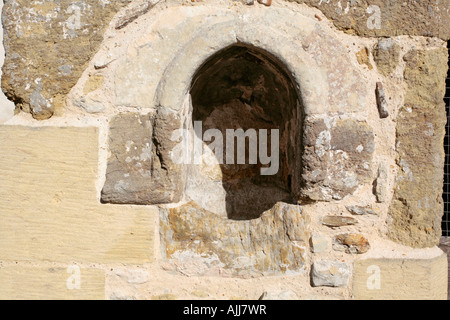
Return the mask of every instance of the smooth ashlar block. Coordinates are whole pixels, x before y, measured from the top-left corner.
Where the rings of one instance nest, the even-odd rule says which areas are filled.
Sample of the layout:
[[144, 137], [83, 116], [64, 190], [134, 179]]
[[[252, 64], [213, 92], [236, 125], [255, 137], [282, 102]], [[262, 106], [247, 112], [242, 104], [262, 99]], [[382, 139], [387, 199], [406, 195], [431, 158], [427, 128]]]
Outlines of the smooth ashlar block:
[[354, 263], [353, 290], [354, 299], [361, 300], [426, 300], [447, 299], [448, 263], [446, 253], [431, 259], [375, 259], [359, 260]]
[[103, 300], [105, 297], [105, 271], [93, 268], [82, 268], [76, 265], [69, 265], [66, 267], [49, 267], [17, 266], [0, 267], [0, 300]]
[[49, 261], [67, 263], [126, 263], [141, 264], [152, 261], [157, 212], [151, 207], [104, 205], [100, 203], [95, 185], [98, 168], [98, 129], [93, 127], [76, 128], [72, 127], [48, 127], [34, 128], [22, 126], [0, 126], [0, 175], [2, 179], [0, 183], [0, 261]]

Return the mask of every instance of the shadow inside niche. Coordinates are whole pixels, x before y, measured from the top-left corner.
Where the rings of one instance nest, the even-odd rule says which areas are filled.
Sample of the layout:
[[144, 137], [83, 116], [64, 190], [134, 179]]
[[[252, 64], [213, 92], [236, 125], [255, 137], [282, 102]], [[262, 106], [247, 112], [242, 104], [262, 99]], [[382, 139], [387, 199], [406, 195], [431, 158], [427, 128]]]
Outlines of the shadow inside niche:
[[[292, 187], [299, 179], [301, 164], [299, 153], [301, 149], [301, 117], [299, 109], [300, 104], [295, 86], [286, 72], [275, 58], [262, 50], [247, 45], [235, 45], [218, 52], [205, 63], [197, 72], [192, 83], [191, 92], [193, 110], [192, 117], [193, 124], [201, 122], [202, 127], [201, 136], [197, 135], [215, 156], [220, 165], [222, 185], [226, 193], [226, 210], [228, 218], [234, 220], [249, 220], [258, 218], [278, 202], [293, 203]], [[216, 135], [205, 142], [205, 134], [209, 128], [221, 133], [222, 143], [222, 150], [217, 150], [218, 141]], [[245, 143], [227, 134], [227, 130], [237, 130], [241, 129], [250, 136], [245, 139]], [[245, 161], [237, 165], [238, 153], [245, 149]], [[272, 168], [272, 173], [266, 176], [261, 173], [261, 168]], [[270, 163], [262, 161], [261, 154], [270, 156]], [[267, 146], [261, 146], [261, 141], [266, 138]], [[234, 148], [227, 149], [227, 145], [234, 142]], [[229, 161], [230, 156], [234, 159], [235, 164]]]

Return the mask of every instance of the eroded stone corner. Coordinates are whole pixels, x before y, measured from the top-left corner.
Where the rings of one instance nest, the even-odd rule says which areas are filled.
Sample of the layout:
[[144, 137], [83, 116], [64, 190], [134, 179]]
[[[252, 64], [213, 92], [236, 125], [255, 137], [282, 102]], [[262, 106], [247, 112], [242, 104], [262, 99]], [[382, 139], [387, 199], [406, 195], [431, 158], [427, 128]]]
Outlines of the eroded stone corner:
[[445, 155], [443, 145], [445, 133], [446, 115], [444, 99], [448, 56], [446, 48], [425, 50], [412, 50], [404, 56], [406, 67], [404, 73], [404, 77], [408, 87], [404, 104], [397, 117], [396, 149], [398, 154], [397, 161], [400, 170], [395, 183], [394, 196], [389, 209], [388, 230], [388, 236], [393, 240], [412, 247], [431, 247], [438, 244], [441, 233], [441, 220], [443, 213], [442, 189], [443, 185], [443, 172]]

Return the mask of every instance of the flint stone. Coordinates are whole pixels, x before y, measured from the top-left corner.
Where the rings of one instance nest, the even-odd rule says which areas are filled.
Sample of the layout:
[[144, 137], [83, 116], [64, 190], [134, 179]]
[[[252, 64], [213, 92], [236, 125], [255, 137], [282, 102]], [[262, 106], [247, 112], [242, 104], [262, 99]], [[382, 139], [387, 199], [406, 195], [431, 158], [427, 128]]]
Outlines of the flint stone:
[[351, 213], [355, 215], [378, 215], [378, 213], [372, 209], [368, 207], [356, 206], [346, 206], [346, 209]]

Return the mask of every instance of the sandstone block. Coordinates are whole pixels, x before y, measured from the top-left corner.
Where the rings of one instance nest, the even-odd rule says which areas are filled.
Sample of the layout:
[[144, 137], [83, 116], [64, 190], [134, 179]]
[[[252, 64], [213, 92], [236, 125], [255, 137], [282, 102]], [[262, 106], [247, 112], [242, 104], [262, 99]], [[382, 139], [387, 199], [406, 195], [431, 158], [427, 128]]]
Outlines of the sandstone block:
[[354, 263], [353, 288], [353, 293], [354, 299], [363, 300], [447, 300], [447, 285], [448, 269], [447, 256], [444, 254], [438, 257], [430, 259], [375, 259], [359, 260]]
[[65, 263], [129, 263], [142, 264], [153, 260], [153, 245], [157, 214], [154, 208], [127, 206], [104, 205], [100, 204], [96, 187], [98, 167], [98, 129], [93, 127], [77, 128], [44, 127], [38, 128], [18, 126], [0, 126], [0, 175], [2, 179], [0, 186], [0, 209], [2, 220], [0, 227], [0, 261], [49, 261]]
[[55, 99], [59, 95], [65, 96], [76, 83], [103, 40], [103, 34], [113, 16], [122, 8], [132, 2], [129, 0], [104, 3], [94, 0], [85, 0], [74, 3], [70, 1], [43, 1], [38, 4], [27, 1], [7, 1], [4, 6], [2, 16], [4, 22], [4, 43], [6, 55], [5, 63], [3, 67], [2, 87], [8, 97], [15, 102], [25, 111], [32, 113], [33, 117], [40, 120], [47, 119], [53, 115], [56, 109], [64, 107], [63, 103], [64, 99]]
[[445, 155], [443, 144], [445, 133], [446, 116], [444, 99], [448, 56], [447, 49], [446, 48], [422, 51], [412, 50], [405, 56], [406, 66], [404, 75], [408, 88], [405, 98], [405, 105], [401, 108], [397, 117], [396, 148], [398, 154], [397, 161], [399, 172], [395, 184], [394, 194], [389, 211], [390, 220], [388, 234], [391, 239], [406, 245], [414, 247], [432, 247], [438, 244], [441, 233], [441, 220], [443, 213], [442, 191], [443, 185], [443, 172]]
[[0, 267], [0, 300], [101, 300], [105, 299], [105, 271], [93, 268], [81, 268], [75, 265], [67, 266], [66, 268], [58, 267], [41, 267], [23, 266], [15, 265], [15, 266]]
[[389, 75], [395, 70], [398, 65], [400, 61], [400, 47], [391, 37], [386, 39], [381, 39], [375, 47], [373, 53], [374, 59], [377, 65], [378, 70], [385, 76]]

